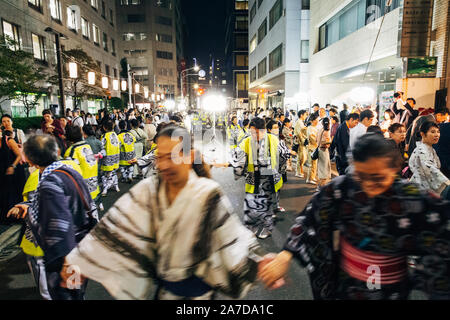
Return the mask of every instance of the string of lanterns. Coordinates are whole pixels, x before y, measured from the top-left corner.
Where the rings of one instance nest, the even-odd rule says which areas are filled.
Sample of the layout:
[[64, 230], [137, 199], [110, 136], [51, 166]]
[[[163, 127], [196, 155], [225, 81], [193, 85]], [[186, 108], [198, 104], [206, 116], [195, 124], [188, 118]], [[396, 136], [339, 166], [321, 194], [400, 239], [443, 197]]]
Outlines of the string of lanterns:
[[[134, 88], [134, 94], [137, 94], [142, 97], [142, 95], [140, 94], [142, 86], [144, 93], [144, 98], [148, 99], [150, 96], [152, 101], [160, 101], [165, 100], [165, 96], [163, 93], [159, 94], [152, 93], [151, 96], [147, 86], [144, 86], [137, 81], [138, 80], [132, 79], [135, 83]], [[94, 71], [93, 72], [91, 68], [84, 66], [89, 70], [87, 74], [88, 78], [88, 85], [96, 85], [96, 75], [97, 73], [101, 75], [101, 83], [103, 89], [109, 89], [109, 76], [100, 72]], [[74, 58], [63, 53], [67, 58], [75, 62], [68, 62], [69, 70], [69, 77], [73, 79], [78, 79], [78, 63]], [[112, 90], [117, 91], [121, 90], [122, 91], [127, 91], [128, 87], [128, 84], [126, 80], [122, 80], [120, 83], [118, 79], [112, 79]]]

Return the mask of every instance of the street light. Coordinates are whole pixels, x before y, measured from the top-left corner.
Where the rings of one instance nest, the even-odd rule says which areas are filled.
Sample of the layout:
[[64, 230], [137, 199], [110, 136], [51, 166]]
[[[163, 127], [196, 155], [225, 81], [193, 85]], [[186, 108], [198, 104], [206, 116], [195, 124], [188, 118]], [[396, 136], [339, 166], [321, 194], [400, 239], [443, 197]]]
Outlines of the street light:
[[61, 38], [66, 39], [67, 39], [64, 35], [56, 31], [49, 27], [45, 28], [45, 32], [50, 33], [55, 35], [55, 41], [57, 57], [58, 83], [59, 81], [59, 95], [60, 115], [64, 117], [65, 109], [64, 87], [63, 85], [63, 71], [62, 62], [61, 47], [60, 40]]
[[[180, 78], [181, 92], [182, 100], [184, 100], [183, 80], [183, 78], [185, 75], [182, 74], [188, 71], [193, 70], [197, 72], [199, 72], [201, 71], [199, 66], [197, 65], [194, 66], [194, 67], [183, 70], [180, 73]], [[194, 75], [199, 75], [197, 74], [191, 74]]]
[[219, 95], [208, 95], [204, 98], [202, 106], [204, 110], [208, 109], [208, 110], [212, 111], [214, 116], [213, 121], [213, 137], [215, 137], [216, 117], [216, 113], [225, 111], [226, 107], [226, 101], [224, 97]]

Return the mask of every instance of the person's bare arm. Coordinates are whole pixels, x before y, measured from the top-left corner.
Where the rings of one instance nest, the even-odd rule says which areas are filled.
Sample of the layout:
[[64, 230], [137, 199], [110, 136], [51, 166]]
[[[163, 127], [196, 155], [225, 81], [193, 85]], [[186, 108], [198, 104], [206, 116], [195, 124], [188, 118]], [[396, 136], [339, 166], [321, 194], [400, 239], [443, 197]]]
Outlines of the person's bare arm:
[[10, 139], [8, 142], [8, 144], [9, 148], [13, 151], [16, 156], [16, 158], [15, 160], [12, 164], [7, 170], [5, 174], [10, 175], [14, 174], [15, 168], [19, 163], [21, 161], [22, 155], [21, 151], [14, 139]]

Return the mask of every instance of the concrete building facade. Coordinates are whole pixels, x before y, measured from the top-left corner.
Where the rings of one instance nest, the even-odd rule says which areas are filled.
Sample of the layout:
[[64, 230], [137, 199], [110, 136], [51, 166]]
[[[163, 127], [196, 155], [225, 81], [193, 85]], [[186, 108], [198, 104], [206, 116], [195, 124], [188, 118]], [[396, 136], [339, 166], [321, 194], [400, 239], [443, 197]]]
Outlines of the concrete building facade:
[[[448, 86], [448, 58], [449, 6], [448, 1], [434, 0], [431, 31], [431, 37], [427, 40], [431, 47], [426, 55], [402, 57], [401, 52], [402, 42], [407, 41], [402, 35], [404, 8], [404, 0], [393, 0], [390, 7], [386, 7], [386, 0], [337, 0], [332, 2], [325, 0], [311, 0], [310, 85], [309, 100], [324, 106], [327, 102], [340, 107], [344, 102], [350, 106], [379, 104], [382, 108], [391, 104], [394, 91], [403, 91], [407, 96], [416, 98], [418, 108], [434, 108], [438, 91], [441, 96]], [[409, 58], [436, 57], [436, 76], [415, 78], [407, 74], [407, 63]]]
[[[117, 16], [119, 35], [119, 52], [121, 57], [126, 58], [130, 66], [134, 79], [148, 88], [150, 94], [163, 94], [168, 98], [174, 99], [180, 94], [179, 87], [179, 63], [184, 57], [183, 33], [184, 27], [181, 13], [179, 0], [116, 0], [117, 6]], [[138, 104], [147, 101], [142, 93], [134, 97]]]
[[[109, 76], [110, 80], [119, 78], [119, 67], [117, 30], [115, 0], [1, 0], [0, 5], [0, 32], [19, 41], [22, 50], [33, 53], [36, 63], [44, 67], [48, 73], [53, 73], [56, 68], [56, 56], [55, 35], [44, 31], [49, 28], [65, 36], [60, 40], [63, 51], [74, 49], [83, 49], [100, 67], [103, 76]], [[49, 94], [44, 96], [37, 109], [32, 111], [31, 115], [40, 115], [42, 109], [58, 105], [58, 87], [49, 83], [43, 83], [48, 89]], [[104, 105], [104, 101], [100, 99], [88, 98], [81, 103], [81, 108], [87, 112], [95, 112]], [[5, 111], [16, 116], [24, 116], [19, 101], [6, 101], [2, 106]], [[73, 108], [73, 102], [66, 96], [66, 108]], [[120, 96], [120, 91], [114, 91], [110, 86], [112, 96]]]
[[310, 5], [309, 1], [285, 0], [267, 1], [249, 0], [249, 60], [250, 82], [249, 92], [251, 109], [258, 107], [268, 108], [277, 107], [296, 110], [302, 102], [304, 104], [308, 102], [298, 100], [307, 94], [309, 87], [309, 33]]
[[248, 103], [249, 76], [248, 67], [248, 8], [249, 2], [246, 0], [227, 0], [227, 28], [225, 38], [225, 42], [226, 72], [226, 79], [223, 79], [227, 82], [228, 90], [228, 96], [232, 98], [231, 106], [234, 108], [245, 107]]

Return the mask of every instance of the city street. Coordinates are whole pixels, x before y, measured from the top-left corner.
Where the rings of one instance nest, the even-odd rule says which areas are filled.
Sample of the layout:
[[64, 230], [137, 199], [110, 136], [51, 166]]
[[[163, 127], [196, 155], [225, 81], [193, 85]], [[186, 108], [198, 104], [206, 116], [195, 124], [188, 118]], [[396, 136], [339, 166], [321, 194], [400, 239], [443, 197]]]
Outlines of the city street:
[[[295, 218], [296, 213], [302, 210], [316, 187], [306, 184], [301, 180], [290, 175], [289, 180], [281, 192], [281, 204], [286, 210], [274, 230], [272, 237], [264, 240], [259, 240], [264, 249], [268, 252], [278, 252], [283, 246], [287, 233]], [[13, 258], [0, 263], [0, 300], [13, 300], [18, 299], [23, 300], [40, 299], [40, 297], [26, 263], [24, 254], [20, 253]], [[246, 298], [252, 300], [265, 300], [269, 299], [282, 300], [308, 300], [312, 299], [306, 271], [296, 263], [293, 263], [285, 287], [272, 291], [265, 290], [263, 285], [259, 284], [252, 289]], [[234, 212], [242, 218], [242, 211], [244, 195], [244, 183], [243, 179], [235, 181], [232, 169], [216, 169], [212, 171], [214, 179], [220, 183], [234, 208]], [[112, 298], [100, 284], [91, 281], [88, 286], [86, 300], [107, 300]], [[111, 207], [117, 198], [129, 190], [130, 185], [120, 184], [121, 193], [110, 192], [104, 201], [105, 210]]]

